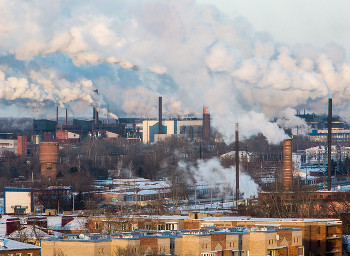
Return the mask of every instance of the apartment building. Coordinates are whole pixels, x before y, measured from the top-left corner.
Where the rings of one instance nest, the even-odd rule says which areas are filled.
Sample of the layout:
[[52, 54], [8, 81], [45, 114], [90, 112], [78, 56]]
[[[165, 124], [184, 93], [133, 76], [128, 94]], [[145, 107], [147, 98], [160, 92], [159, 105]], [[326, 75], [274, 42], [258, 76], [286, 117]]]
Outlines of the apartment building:
[[20, 242], [5, 238], [6, 237], [0, 237], [0, 255], [12, 256], [16, 255], [17, 256], [40, 256], [40, 247], [35, 245]]
[[[269, 248], [275, 250], [287, 250], [279, 247], [289, 244], [288, 251], [290, 256], [302, 246], [301, 250], [305, 250], [305, 255], [309, 255], [311, 252], [319, 256], [324, 256], [330, 253], [333, 255], [341, 255], [342, 241], [342, 222], [337, 219], [285, 219], [263, 218], [237, 217], [205, 217], [208, 215], [199, 213], [186, 216], [141, 216], [118, 218], [90, 217], [89, 222], [89, 228], [90, 232], [97, 232], [108, 233], [124, 231], [131, 232], [140, 229], [178, 231], [182, 231], [182, 237], [188, 234], [183, 230], [191, 230], [191, 236], [196, 231], [207, 227], [222, 228], [224, 227], [231, 228], [241, 227], [246, 229], [249, 228], [265, 227], [266, 232], [269, 226], [276, 227], [279, 233], [277, 235], [285, 237], [282, 239], [275, 240], [266, 245], [266, 251]], [[253, 232], [261, 232], [263, 229], [256, 230], [250, 229], [250, 237], [254, 238], [256, 234]], [[182, 243], [181, 247], [186, 247], [186, 238], [181, 238]], [[226, 245], [219, 244], [223, 250], [232, 249]], [[267, 232], [263, 240], [267, 241], [271, 240]], [[289, 228], [293, 230], [292, 234], [286, 235], [289, 231]], [[301, 238], [295, 236], [299, 231]], [[211, 249], [220, 249], [212, 245]], [[263, 248], [261, 244], [256, 248]], [[202, 253], [199, 249], [197, 253]], [[253, 246], [250, 250], [254, 251]], [[297, 233], [295, 229], [299, 230]]]
[[249, 255], [259, 256], [274, 255], [304, 256], [304, 248], [302, 244], [302, 230], [291, 228], [287, 229], [271, 226], [258, 226], [249, 228], [237, 227], [226, 228], [206, 227], [200, 229], [196, 229], [176, 231], [161, 231], [139, 230], [132, 232], [124, 232], [107, 235], [88, 234], [80, 235], [70, 235], [62, 238], [51, 238], [42, 240], [41, 244], [42, 248], [42, 255], [52, 255], [56, 252], [69, 256], [78, 255], [146, 255], [154, 255], [215, 256], [238, 255], [242, 256]]
[[305, 251], [305, 255], [311, 255], [310, 253], [319, 256], [325, 256], [329, 254], [340, 256], [342, 253], [342, 222], [337, 219], [285, 219], [238, 217], [204, 217], [199, 220], [185, 220], [184, 226], [193, 228], [208, 225], [212, 225], [218, 227], [232, 227], [241, 226], [245, 228], [262, 225], [263, 226], [270, 225], [288, 229], [289, 228], [296, 228], [302, 230], [302, 238]]

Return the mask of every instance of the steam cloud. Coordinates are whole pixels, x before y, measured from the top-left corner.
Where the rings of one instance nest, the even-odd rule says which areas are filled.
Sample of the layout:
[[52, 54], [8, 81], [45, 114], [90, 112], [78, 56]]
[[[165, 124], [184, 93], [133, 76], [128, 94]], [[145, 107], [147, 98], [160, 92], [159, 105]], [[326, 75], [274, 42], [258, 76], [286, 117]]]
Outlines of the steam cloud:
[[[334, 42], [322, 48], [314, 48], [308, 45], [289, 46], [274, 42], [267, 32], [255, 32], [249, 22], [243, 18], [230, 19], [211, 6], [199, 5], [190, 0], [98, 1], [86, 0], [83, 5], [73, 1], [21, 1], [3, 1], [0, 18], [0, 104], [5, 105], [15, 104], [24, 108], [49, 109], [42, 107], [52, 104], [75, 110], [79, 109], [76, 103], [101, 107], [108, 103], [113, 113], [144, 116], [156, 116], [157, 98], [161, 94], [164, 98], [164, 108], [169, 114], [200, 113], [203, 105], [207, 105], [211, 113], [212, 123], [225, 137], [227, 142], [232, 142], [234, 135], [234, 123], [239, 123], [241, 137], [247, 137], [262, 132], [272, 144], [287, 137], [277, 124], [269, 122], [273, 117], [278, 116], [282, 109], [288, 117], [288, 127], [298, 126], [300, 121], [290, 117], [291, 109], [306, 108], [318, 112], [326, 108], [327, 98], [332, 95], [336, 110], [347, 120], [349, 111], [348, 99], [350, 95], [350, 65], [344, 62], [345, 50]], [[104, 99], [92, 91], [96, 87]]]
[[[227, 189], [235, 191], [235, 177], [236, 175], [235, 166], [231, 166], [230, 168], [226, 168], [222, 167], [218, 158], [213, 158], [208, 160], [198, 160], [196, 166], [190, 166], [189, 168], [191, 172], [197, 183], [201, 183], [203, 182], [209, 186], [211, 186], [214, 188], [218, 188], [223, 195]], [[256, 194], [257, 196], [258, 186], [252, 179], [249, 175], [243, 172], [240, 172], [240, 193], [242, 193], [245, 199]], [[184, 169], [188, 168], [184, 162], [178, 162], [179, 169]]]

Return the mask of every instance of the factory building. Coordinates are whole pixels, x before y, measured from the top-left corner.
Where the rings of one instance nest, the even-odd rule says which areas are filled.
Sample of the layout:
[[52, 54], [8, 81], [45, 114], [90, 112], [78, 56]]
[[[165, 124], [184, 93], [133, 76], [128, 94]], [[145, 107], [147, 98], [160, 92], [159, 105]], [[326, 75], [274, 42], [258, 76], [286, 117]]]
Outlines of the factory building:
[[56, 128], [56, 121], [42, 119], [38, 120], [33, 119], [33, 129], [35, 133], [39, 135], [39, 134], [43, 134], [45, 132], [50, 133], [48, 132], [54, 133]]
[[202, 126], [203, 122], [199, 118], [194, 120], [164, 120], [162, 123], [162, 134], [159, 134], [159, 124], [158, 120], [143, 120], [143, 127], [142, 134], [143, 138], [142, 143], [150, 143], [155, 142], [174, 135], [178, 136], [182, 136], [189, 139], [194, 140], [200, 140], [202, 137]]
[[15, 154], [19, 153], [18, 152], [18, 140], [14, 139], [13, 133], [0, 133], [0, 154], [1, 154], [5, 151], [9, 151], [14, 153]]
[[[346, 142], [350, 141], [350, 130], [348, 129], [332, 129], [332, 141], [335, 143], [339, 143]], [[327, 138], [328, 130], [323, 129], [321, 130], [311, 130], [313, 131], [309, 134], [310, 138], [311, 141], [318, 142], [326, 143], [327, 142]]]
[[4, 188], [4, 213], [7, 214], [11, 213], [14, 214], [26, 214], [30, 213], [34, 211], [33, 197], [32, 190], [31, 188]]

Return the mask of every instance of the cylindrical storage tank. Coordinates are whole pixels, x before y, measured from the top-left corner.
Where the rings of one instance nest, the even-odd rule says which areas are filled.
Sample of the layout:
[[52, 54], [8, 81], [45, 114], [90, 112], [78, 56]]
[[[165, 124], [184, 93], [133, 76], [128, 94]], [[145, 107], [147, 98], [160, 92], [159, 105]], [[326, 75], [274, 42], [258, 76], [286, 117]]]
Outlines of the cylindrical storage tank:
[[39, 145], [39, 161], [41, 165], [41, 171], [43, 176], [46, 176], [51, 178], [55, 178], [57, 173], [57, 167], [59, 160], [59, 143], [55, 142], [41, 142]]
[[41, 137], [38, 135], [32, 135], [32, 142], [33, 144], [38, 145], [41, 141]]
[[292, 152], [292, 140], [290, 139], [288, 139], [283, 141], [283, 189], [287, 191], [292, 189], [293, 185], [293, 175]]

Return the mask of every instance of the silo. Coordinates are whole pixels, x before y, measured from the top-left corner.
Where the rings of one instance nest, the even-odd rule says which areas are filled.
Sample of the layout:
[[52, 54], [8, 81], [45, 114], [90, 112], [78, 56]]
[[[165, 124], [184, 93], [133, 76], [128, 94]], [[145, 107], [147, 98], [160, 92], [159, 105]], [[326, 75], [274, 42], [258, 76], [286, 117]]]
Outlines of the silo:
[[41, 175], [48, 178], [55, 179], [57, 174], [57, 167], [59, 160], [59, 143], [55, 142], [41, 142], [39, 145], [39, 161], [41, 165]]

